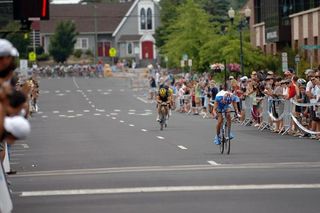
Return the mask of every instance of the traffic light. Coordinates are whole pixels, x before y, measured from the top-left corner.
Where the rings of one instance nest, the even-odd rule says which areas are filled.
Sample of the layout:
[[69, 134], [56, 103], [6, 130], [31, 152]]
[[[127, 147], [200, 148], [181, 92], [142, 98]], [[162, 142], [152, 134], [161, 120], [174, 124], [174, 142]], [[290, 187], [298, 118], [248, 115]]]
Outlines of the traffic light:
[[41, 20], [49, 20], [49, 0], [13, 0], [13, 6], [14, 20], [28, 20], [31, 18], [38, 18]]

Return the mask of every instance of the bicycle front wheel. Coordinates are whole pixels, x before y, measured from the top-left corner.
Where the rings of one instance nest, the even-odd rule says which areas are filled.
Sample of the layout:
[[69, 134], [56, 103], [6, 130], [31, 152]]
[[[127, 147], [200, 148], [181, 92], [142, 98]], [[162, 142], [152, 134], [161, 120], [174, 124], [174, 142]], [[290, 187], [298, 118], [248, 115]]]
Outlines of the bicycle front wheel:
[[225, 148], [226, 152], [229, 156], [231, 148], [230, 130], [227, 126], [225, 129], [226, 130], [225, 134], [227, 137], [225, 140]]

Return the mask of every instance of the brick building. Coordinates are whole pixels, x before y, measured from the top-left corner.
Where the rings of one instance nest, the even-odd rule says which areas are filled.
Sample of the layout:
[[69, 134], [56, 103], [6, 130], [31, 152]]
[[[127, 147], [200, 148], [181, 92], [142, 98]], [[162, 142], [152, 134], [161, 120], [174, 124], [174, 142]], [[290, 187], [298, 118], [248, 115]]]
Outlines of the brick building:
[[252, 10], [253, 14], [251, 23], [251, 41], [253, 45], [262, 49], [265, 53], [274, 54], [281, 51], [284, 47], [288, 46], [300, 51], [305, 59], [311, 60], [316, 63], [320, 63], [320, 53], [319, 49], [311, 50], [304, 50], [305, 45], [319, 45], [319, 30], [320, 0], [250, 0], [246, 3]]

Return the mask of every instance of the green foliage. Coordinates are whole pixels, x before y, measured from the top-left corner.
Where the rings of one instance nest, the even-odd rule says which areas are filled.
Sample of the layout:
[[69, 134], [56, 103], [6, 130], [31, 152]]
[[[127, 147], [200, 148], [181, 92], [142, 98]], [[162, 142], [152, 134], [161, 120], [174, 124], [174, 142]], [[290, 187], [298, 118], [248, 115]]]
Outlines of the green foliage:
[[89, 49], [88, 49], [85, 51], [85, 55], [93, 57], [91, 56], [93, 56], [93, 52]]
[[25, 39], [24, 34], [23, 32], [20, 32], [20, 26], [19, 22], [10, 21], [2, 30], [5, 31], [10, 32], [10, 33], [6, 35], [6, 39], [7, 39], [16, 47], [19, 52], [21, 58], [27, 58], [28, 54], [28, 46], [30, 45], [30, 41], [29, 38]]
[[50, 39], [49, 52], [53, 57], [56, 62], [62, 62], [66, 61], [69, 56], [73, 53], [75, 42], [76, 44], [76, 37], [77, 33], [76, 32], [76, 28], [74, 23], [70, 21], [63, 21], [58, 24], [56, 28], [55, 33]]
[[45, 61], [49, 60], [50, 56], [49, 54], [45, 53], [38, 55], [37, 58], [38, 61]]
[[73, 54], [76, 58], [80, 58], [81, 57], [83, 53], [81, 49], [76, 49], [78, 50], [75, 50]]
[[210, 39], [210, 35], [213, 35], [212, 27], [209, 21], [210, 17], [199, 5], [195, 3], [191, 0], [187, 0], [185, 4], [183, 4], [177, 8], [177, 13], [179, 14], [176, 20], [170, 25], [169, 30], [171, 32], [167, 37], [167, 41], [161, 50], [164, 54], [168, 56], [169, 60], [169, 64], [178, 67], [183, 54], [188, 54], [189, 58], [193, 60], [193, 66], [196, 70], [201, 68], [200, 59], [200, 55], [199, 55], [201, 47]]

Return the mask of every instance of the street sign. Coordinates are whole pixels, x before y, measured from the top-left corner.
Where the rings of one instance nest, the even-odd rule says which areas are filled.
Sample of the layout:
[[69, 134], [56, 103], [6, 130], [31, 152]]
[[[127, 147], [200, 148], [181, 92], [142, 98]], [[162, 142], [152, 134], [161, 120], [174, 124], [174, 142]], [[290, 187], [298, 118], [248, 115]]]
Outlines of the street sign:
[[37, 57], [35, 52], [30, 52], [28, 56], [29, 56], [29, 61], [36, 61], [36, 59]]
[[296, 55], [295, 58], [295, 63], [299, 63], [300, 61], [301, 60], [299, 55]]
[[286, 52], [284, 52], [280, 55], [282, 55], [282, 68], [283, 72], [287, 71], [288, 69], [288, 56]]
[[311, 50], [316, 49], [320, 49], [320, 45], [303, 45], [302, 48], [304, 49]]
[[27, 75], [28, 71], [28, 60], [22, 59], [20, 61], [20, 72], [25, 75]]
[[117, 50], [114, 48], [110, 48], [109, 53], [110, 57], [116, 57], [117, 53]]
[[188, 55], [187, 54], [183, 54], [183, 60], [186, 61], [188, 60]]
[[192, 59], [189, 59], [188, 62], [188, 66], [191, 67], [192, 67]]
[[181, 60], [181, 67], [184, 68], [185, 66], [185, 60]]

